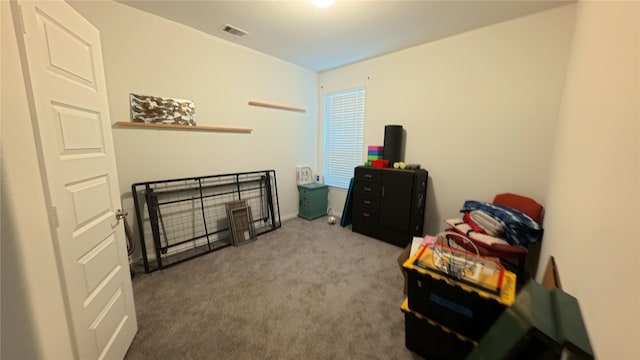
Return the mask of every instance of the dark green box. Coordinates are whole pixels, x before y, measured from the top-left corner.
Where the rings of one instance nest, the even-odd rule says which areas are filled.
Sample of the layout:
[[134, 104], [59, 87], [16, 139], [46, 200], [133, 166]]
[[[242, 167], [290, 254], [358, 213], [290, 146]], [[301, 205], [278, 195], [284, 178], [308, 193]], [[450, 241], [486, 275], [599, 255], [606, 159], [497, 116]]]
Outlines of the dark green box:
[[529, 281], [517, 296], [515, 303], [502, 314], [469, 355], [468, 359], [475, 360], [501, 359], [506, 360], [526, 360], [595, 359], [577, 299], [559, 289], [548, 290], [536, 281]]
[[327, 185], [316, 183], [312, 183], [310, 184], [304, 184], [298, 185], [299, 193], [299, 209], [298, 216], [310, 220], [327, 215], [328, 189]]

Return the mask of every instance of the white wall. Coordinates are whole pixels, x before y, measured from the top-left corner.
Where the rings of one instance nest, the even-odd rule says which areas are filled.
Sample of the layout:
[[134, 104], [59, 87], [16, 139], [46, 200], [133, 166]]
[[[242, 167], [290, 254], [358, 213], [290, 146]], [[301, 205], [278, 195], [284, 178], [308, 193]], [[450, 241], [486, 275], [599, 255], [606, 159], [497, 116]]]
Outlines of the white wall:
[[593, 343], [599, 359], [640, 359], [640, 230], [639, 194], [640, 182], [640, 108], [640, 2], [598, 2], [586, 1], [578, 3], [574, 38], [571, 51], [556, 140], [545, 223], [545, 233], [541, 260], [553, 255], [557, 261], [563, 288], [578, 299]]
[[[566, 6], [487, 27], [319, 74], [319, 102], [325, 93], [364, 84], [366, 88], [365, 145], [383, 145], [385, 124], [401, 124], [406, 131], [405, 161], [420, 164], [429, 171], [425, 232], [432, 235], [443, 229], [445, 219], [457, 217], [464, 201], [469, 199], [489, 201], [499, 192], [513, 192], [532, 197], [545, 205], [552, 147], [574, 16], [574, 7]], [[342, 212], [345, 193], [333, 189], [329, 205], [335, 210]], [[321, 165], [322, 150], [318, 160]]]
[[[407, 131], [406, 160], [420, 163], [431, 172], [426, 232], [433, 233], [442, 228], [442, 220], [457, 215], [464, 199], [490, 200], [496, 192], [511, 191], [534, 197], [547, 208], [543, 254], [557, 257], [564, 288], [579, 299], [597, 355], [603, 359], [639, 359], [639, 219], [640, 156], [638, 118], [638, 62], [638, 3], [579, 3], [484, 28], [321, 74], [317, 83], [316, 74], [115, 3], [99, 2], [72, 4], [101, 30], [112, 121], [128, 119], [128, 92], [193, 99], [199, 124], [253, 127], [252, 135], [113, 129], [121, 188], [128, 211], [133, 211], [128, 194], [131, 183], [153, 179], [272, 168], [277, 170], [282, 215], [295, 214], [298, 203], [293, 170], [301, 162], [321, 169], [321, 125], [316, 118], [322, 93], [363, 84], [368, 87], [365, 144], [382, 144], [385, 124], [403, 124]], [[8, 3], [2, 2], [2, 238], [2, 358], [70, 357], [71, 348], [58, 281], [31, 128]], [[308, 108], [306, 114], [247, 107], [247, 100], [262, 100]], [[332, 188], [330, 206], [339, 213], [343, 208], [344, 195]], [[189, 154], [189, 161], [183, 161], [177, 154]], [[575, 36], [570, 42], [577, 9]], [[567, 59], [566, 87], [563, 92]]]
[[[114, 127], [113, 133], [120, 187], [124, 207], [132, 224], [135, 212], [131, 196], [131, 185], [138, 182], [272, 169], [276, 172], [281, 217], [286, 218], [297, 216], [298, 196], [295, 180], [295, 167], [304, 164], [315, 167], [317, 147], [316, 138], [317, 114], [316, 73], [121, 4], [109, 1], [94, 2], [71, 2], [73, 6], [100, 30], [112, 122], [129, 120], [129, 93], [189, 99], [195, 102], [197, 124], [253, 128], [252, 134], [175, 131], [122, 128]], [[306, 108], [306, 113], [302, 113], [248, 106], [249, 99]]]
[[59, 274], [54, 254], [53, 241], [50, 234], [39, 169], [20, 62], [9, 2], [0, 1], [2, 34], [1, 43], [2, 59], [1, 72], [2, 166], [1, 172], [2, 184], [1, 284], [1, 339], [2, 345], [0, 359], [36, 359], [45, 358], [72, 359], [71, 341], [66, 320]]

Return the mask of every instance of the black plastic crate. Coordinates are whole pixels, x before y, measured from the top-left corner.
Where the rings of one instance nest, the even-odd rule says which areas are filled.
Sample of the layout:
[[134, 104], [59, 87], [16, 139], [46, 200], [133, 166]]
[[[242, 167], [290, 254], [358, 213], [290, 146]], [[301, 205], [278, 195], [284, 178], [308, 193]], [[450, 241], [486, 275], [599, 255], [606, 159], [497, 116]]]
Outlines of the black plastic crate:
[[401, 308], [405, 315], [405, 344], [408, 349], [426, 359], [441, 360], [450, 360], [465, 359], [477, 344], [471, 340], [464, 337], [444, 327], [429, 319], [409, 310], [408, 303], [406, 299]]
[[515, 298], [515, 274], [507, 271], [502, 272], [501, 288], [493, 292], [486, 290], [479, 284], [474, 284], [471, 279], [461, 280], [455, 279], [435, 268], [431, 268], [432, 262], [431, 248], [427, 248], [405, 262], [402, 267], [407, 271], [408, 305], [410, 310], [418, 313], [472, 340], [479, 340], [508, 306], [512, 304]]

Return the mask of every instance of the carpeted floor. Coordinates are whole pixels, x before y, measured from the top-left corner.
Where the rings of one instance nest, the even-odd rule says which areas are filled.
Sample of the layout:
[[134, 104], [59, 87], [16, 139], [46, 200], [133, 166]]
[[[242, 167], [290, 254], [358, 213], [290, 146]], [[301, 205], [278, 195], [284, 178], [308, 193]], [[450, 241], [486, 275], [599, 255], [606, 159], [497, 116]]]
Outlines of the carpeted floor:
[[420, 359], [404, 347], [404, 316], [400, 309], [403, 298], [403, 279], [396, 261], [402, 249], [375, 239], [351, 232], [350, 227], [343, 228], [338, 225], [328, 225], [325, 217], [310, 221], [297, 218], [285, 221], [280, 229], [260, 236], [256, 241], [239, 247], [229, 247], [150, 274], [138, 274], [132, 279], [139, 330], [125, 359], [403, 359]]

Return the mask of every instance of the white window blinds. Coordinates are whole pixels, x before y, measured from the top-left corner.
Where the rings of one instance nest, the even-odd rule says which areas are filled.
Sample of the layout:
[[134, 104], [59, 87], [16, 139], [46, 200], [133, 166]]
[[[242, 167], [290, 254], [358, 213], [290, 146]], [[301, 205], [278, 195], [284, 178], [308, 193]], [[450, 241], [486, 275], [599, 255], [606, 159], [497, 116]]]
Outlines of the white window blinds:
[[350, 180], [353, 176], [355, 166], [362, 165], [365, 98], [365, 88], [361, 88], [342, 92], [325, 95], [324, 130], [324, 183], [330, 186], [348, 189]]

